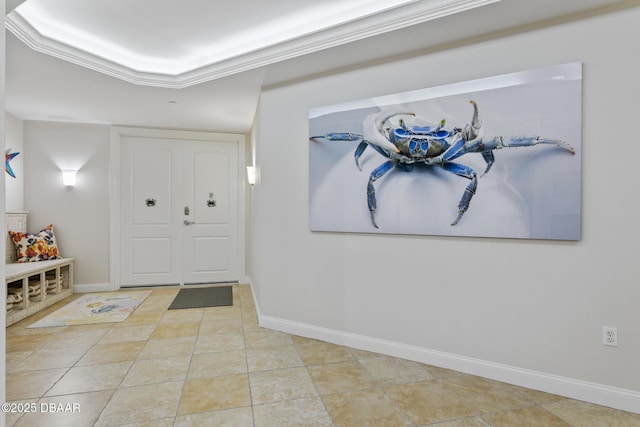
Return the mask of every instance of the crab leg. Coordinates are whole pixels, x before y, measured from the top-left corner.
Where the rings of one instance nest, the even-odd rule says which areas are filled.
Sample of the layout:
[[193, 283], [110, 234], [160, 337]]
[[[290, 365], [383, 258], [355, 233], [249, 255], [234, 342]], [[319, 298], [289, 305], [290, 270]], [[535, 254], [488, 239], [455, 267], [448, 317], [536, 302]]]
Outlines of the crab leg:
[[555, 145], [575, 155], [575, 149], [569, 144], [561, 140], [544, 138], [536, 136], [529, 137], [521, 136], [516, 137], [494, 137], [486, 141], [479, 141], [484, 151], [482, 151], [482, 155], [488, 165], [483, 174], [484, 176], [491, 168], [494, 162], [494, 155], [492, 150], [513, 147], [525, 147], [534, 146], [540, 144], [546, 144]]
[[434, 163], [440, 163], [443, 161], [448, 161], [453, 160], [465, 154], [466, 146], [465, 140], [458, 134], [452, 143], [441, 156], [434, 158]]
[[[570, 152], [571, 154], [575, 154], [574, 148], [569, 144], [561, 140], [544, 138], [537, 136], [522, 136], [504, 137], [498, 136], [485, 140], [480, 143], [483, 150], [491, 150], [509, 147], [523, 147], [534, 146], [540, 144], [548, 144], [555, 145]], [[475, 150], [471, 150], [467, 149], [467, 152], [478, 152]]]
[[466, 144], [463, 149], [458, 152], [455, 156], [448, 159], [453, 159], [467, 153], [481, 153], [487, 165], [485, 170], [482, 175], [488, 173], [495, 161], [493, 150], [505, 148], [534, 146], [540, 144], [546, 144], [555, 145], [575, 155], [575, 149], [569, 144], [561, 140], [544, 138], [537, 136], [523, 136], [505, 137], [499, 136], [484, 140], [481, 138]]
[[401, 160], [402, 156], [395, 153], [388, 153], [378, 146], [373, 144], [371, 144], [367, 141], [362, 141], [358, 146], [354, 154], [356, 164], [361, 171], [363, 171], [359, 163], [359, 160], [362, 155], [367, 147], [369, 146], [383, 156], [395, 160]]
[[375, 215], [377, 206], [376, 205], [375, 189], [373, 184], [375, 181], [394, 168], [394, 161], [389, 160], [376, 168], [371, 174], [367, 186], [367, 196], [368, 206], [370, 213], [372, 222], [375, 227], [379, 228], [375, 220]]
[[322, 139], [326, 139], [332, 141], [353, 141], [362, 140], [362, 135], [357, 133], [347, 132], [337, 132], [333, 133], [328, 133], [324, 135], [310, 137], [309, 139], [313, 140]]
[[359, 161], [360, 158], [369, 144], [365, 141], [362, 141], [357, 147], [354, 153], [354, 156], [355, 162], [360, 171], [362, 171], [362, 167], [360, 166]]
[[457, 175], [472, 180], [467, 186], [462, 196], [458, 206], [458, 215], [454, 222], [450, 225], [456, 226], [468, 208], [471, 200], [475, 194], [477, 187], [477, 173], [471, 168], [464, 165], [452, 162], [446, 162], [441, 166], [447, 171]]
[[488, 150], [482, 152], [482, 156], [485, 161], [487, 165], [486, 169], [485, 170], [482, 175], [482, 176], [488, 173], [495, 161], [495, 157], [493, 153], [493, 151]]

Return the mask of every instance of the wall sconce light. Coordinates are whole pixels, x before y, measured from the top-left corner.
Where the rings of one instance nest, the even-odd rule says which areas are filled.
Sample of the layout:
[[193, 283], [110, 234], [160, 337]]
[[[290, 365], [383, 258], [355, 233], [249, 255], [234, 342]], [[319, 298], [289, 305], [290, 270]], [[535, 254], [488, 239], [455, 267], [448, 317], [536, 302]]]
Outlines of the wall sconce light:
[[75, 170], [62, 170], [63, 182], [63, 183], [66, 187], [71, 188], [75, 186], [76, 182], [76, 177], [77, 171]]
[[247, 177], [248, 183], [252, 186], [254, 186], [256, 181], [255, 166], [248, 166], [246, 167], [247, 171]]

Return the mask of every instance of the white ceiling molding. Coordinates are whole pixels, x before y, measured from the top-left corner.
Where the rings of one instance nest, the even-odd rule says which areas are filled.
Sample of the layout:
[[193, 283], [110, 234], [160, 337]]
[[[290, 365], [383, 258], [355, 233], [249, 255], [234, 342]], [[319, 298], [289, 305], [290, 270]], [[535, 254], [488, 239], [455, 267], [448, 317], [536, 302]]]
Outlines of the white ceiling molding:
[[255, 46], [248, 46], [242, 53], [214, 60], [207, 65], [197, 67], [181, 73], [147, 72], [109, 59], [106, 55], [78, 48], [71, 43], [64, 43], [41, 34], [17, 9], [6, 17], [6, 28], [32, 49], [135, 84], [168, 88], [183, 88], [300, 56], [433, 20], [456, 14], [501, 1], [502, 0], [422, 0], [404, 3], [399, 6], [318, 30], [300, 34], [273, 43], [265, 47]]

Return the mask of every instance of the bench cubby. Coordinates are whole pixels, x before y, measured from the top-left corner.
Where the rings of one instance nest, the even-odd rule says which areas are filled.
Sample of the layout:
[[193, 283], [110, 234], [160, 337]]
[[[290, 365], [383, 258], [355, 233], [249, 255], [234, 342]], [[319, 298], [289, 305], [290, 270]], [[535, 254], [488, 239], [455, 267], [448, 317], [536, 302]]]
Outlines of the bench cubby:
[[7, 327], [73, 294], [73, 272], [74, 258], [63, 258], [59, 259], [27, 263], [14, 263], [5, 265], [5, 272], [7, 299]]

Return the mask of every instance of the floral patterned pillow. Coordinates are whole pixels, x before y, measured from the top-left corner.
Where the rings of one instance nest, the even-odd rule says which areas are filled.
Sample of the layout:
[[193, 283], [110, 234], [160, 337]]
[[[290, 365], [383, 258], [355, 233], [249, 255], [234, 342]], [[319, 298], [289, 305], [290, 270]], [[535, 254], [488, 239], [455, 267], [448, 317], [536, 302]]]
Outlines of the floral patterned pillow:
[[25, 233], [9, 231], [9, 233], [16, 249], [18, 263], [31, 262], [58, 259], [62, 258], [59, 253], [58, 247], [53, 229], [53, 225], [49, 225], [38, 233]]

